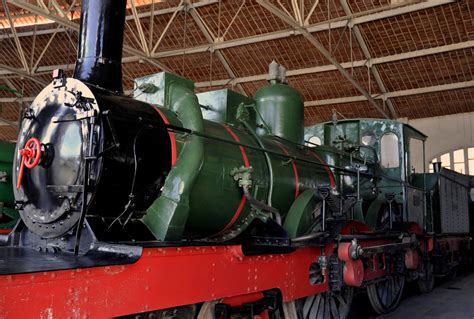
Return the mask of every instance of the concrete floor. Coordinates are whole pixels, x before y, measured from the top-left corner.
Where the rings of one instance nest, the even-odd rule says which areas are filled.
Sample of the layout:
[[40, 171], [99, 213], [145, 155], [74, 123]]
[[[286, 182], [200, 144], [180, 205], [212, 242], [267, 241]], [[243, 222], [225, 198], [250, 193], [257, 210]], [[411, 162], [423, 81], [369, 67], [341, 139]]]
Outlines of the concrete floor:
[[446, 282], [439, 285], [429, 294], [412, 294], [404, 299], [396, 310], [392, 314], [383, 316], [378, 316], [377, 319], [461, 319], [474, 319], [474, 273], [462, 275], [452, 281]]

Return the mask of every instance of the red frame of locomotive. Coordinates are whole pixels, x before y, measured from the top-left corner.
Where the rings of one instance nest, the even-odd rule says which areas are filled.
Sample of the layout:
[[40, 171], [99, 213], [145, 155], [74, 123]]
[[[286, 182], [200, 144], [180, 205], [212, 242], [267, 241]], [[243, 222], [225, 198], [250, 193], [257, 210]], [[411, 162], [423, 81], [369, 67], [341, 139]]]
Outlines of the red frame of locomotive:
[[[315, 294], [327, 292], [329, 288], [326, 275], [323, 283], [311, 285], [309, 281], [309, 270], [312, 263], [317, 262], [320, 256], [329, 256], [336, 252], [340, 260], [345, 260], [344, 269], [344, 283], [367, 282], [390, 274], [392, 270], [379, 265], [380, 260], [385, 260], [384, 253], [375, 253], [368, 258], [370, 266], [361, 269], [350, 260], [346, 251], [350, 244], [346, 242], [342, 244], [330, 243], [320, 247], [299, 247], [293, 253], [245, 256], [240, 245], [186, 247], [144, 248], [141, 258], [134, 264], [41, 272], [36, 273], [0, 276], [0, 317], [14, 318], [19, 317], [101, 318], [121, 316], [226, 298], [226, 302], [236, 298], [241, 302], [255, 300], [260, 292], [276, 289], [280, 290], [283, 301], [289, 301]], [[433, 238], [424, 236], [416, 231], [420, 245], [416, 250], [410, 248], [405, 251], [405, 264], [408, 269], [416, 267], [422, 254], [433, 249]], [[358, 242], [361, 247], [380, 247], [398, 242], [396, 239], [368, 239]], [[365, 228], [355, 222], [343, 230], [342, 234], [351, 234], [365, 232]], [[453, 240], [464, 240], [460, 237]]]

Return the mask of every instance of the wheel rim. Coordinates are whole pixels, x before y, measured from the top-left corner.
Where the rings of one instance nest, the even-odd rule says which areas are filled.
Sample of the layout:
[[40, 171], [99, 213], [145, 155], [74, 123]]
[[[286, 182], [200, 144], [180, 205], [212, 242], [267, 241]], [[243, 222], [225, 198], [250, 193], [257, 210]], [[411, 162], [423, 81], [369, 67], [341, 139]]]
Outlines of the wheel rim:
[[424, 274], [423, 272], [424, 277], [418, 279], [418, 286], [421, 292], [424, 293], [430, 292], [434, 288], [434, 284], [435, 280], [433, 273], [433, 264], [429, 262], [425, 265], [425, 269]]
[[383, 280], [368, 286], [367, 289], [368, 296], [372, 306], [377, 313], [382, 314], [389, 313], [399, 305], [403, 291], [405, 280], [405, 276], [390, 276], [385, 280]]
[[340, 293], [329, 292], [308, 297], [304, 301], [301, 312], [303, 316], [303, 319], [318, 319], [322, 318], [326, 319], [342, 319], [346, 318], [349, 312], [353, 296], [353, 289], [349, 287], [343, 287]]
[[198, 314], [197, 319], [213, 319], [214, 317], [214, 311], [215, 305], [221, 302], [222, 300], [221, 298], [220, 300], [210, 301], [204, 303], [201, 308]]

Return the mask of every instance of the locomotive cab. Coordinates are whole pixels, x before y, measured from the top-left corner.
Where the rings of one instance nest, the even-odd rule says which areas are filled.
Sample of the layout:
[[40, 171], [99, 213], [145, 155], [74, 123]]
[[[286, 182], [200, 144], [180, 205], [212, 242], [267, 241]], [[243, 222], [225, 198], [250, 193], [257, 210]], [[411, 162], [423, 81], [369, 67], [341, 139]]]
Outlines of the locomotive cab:
[[404, 216], [405, 221], [410, 222], [416, 222], [419, 226], [428, 231], [431, 231], [430, 225], [432, 216], [428, 216], [426, 198], [427, 180], [426, 182], [425, 146], [426, 136], [411, 126], [403, 124], [404, 136], [404, 149], [403, 153], [405, 162], [404, 177], [404, 195], [405, 199]]
[[[351, 152], [351, 163], [344, 167], [374, 167], [370, 183], [364, 182], [364, 178], [345, 177], [345, 192], [350, 191], [350, 187], [359, 185], [359, 189], [362, 205], [355, 207], [362, 212], [354, 215], [357, 219], [368, 224], [374, 229], [391, 228], [403, 222], [416, 222], [420, 225], [425, 224], [424, 183], [423, 172], [425, 135], [408, 125], [393, 120], [375, 119], [361, 119], [339, 120], [334, 118], [332, 122], [322, 123], [305, 128], [305, 141], [318, 140], [323, 145], [332, 147], [342, 152]], [[416, 172], [411, 168], [416, 166]]]

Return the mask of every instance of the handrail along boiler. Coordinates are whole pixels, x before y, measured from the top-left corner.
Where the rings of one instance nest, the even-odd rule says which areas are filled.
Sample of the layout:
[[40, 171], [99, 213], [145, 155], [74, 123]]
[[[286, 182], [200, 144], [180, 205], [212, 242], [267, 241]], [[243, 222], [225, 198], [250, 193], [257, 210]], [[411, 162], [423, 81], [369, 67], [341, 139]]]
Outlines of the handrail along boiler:
[[[220, 282], [211, 294], [198, 297], [184, 293], [175, 298], [155, 298], [163, 292], [158, 283], [150, 279], [155, 295], [140, 310], [130, 303], [124, 313], [109, 312], [118, 315], [158, 310], [166, 319], [166, 308], [172, 308], [185, 318], [210, 311], [219, 318], [253, 314], [278, 318], [286, 314], [311, 319], [321, 316], [346, 317], [355, 287], [366, 287], [372, 305], [377, 312], [386, 313], [398, 306], [406, 277], [418, 279], [423, 290], [431, 290], [434, 273], [448, 272], [463, 262], [470, 243], [468, 199], [467, 194], [470, 184], [452, 172], [427, 174], [411, 172], [412, 139], [425, 142], [426, 136], [408, 125], [389, 120], [361, 119], [328, 122], [304, 128], [303, 102], [299, 93], [286, 83], [285, 68], [272, 61], [267, 84], [252, 99], [227, 89], [195, 94], [193, 82], [165, 72], [136, 79], [133, 99], [123, 95], [121, 62], [126, 0], [83, 0], [78, 57], [73, 77], [69, 78], [60, 70], [54, 71], [52, 83], [43, 89], [23, 115], [16, 153], [13, 178], [15, 200], [21, 219], [11, 234], [2, 237], [1, 253], [9, 262], [0, 265], [0, 274], [44, 273], [92, 267], [87, 276], [92, 276], [103, 267], [121, 265], [131, 273], [149, 262], [159, 268], [167, 263], [145, 257], [167, 251], [182, 266], [184, 274], [214, 282], [213, 271], [204, 267], [185, 272], [191, 255], [201, 266], [217, 255], [222, 267], [242, 272], [250, 280], [250, 272], [266, 268], [265, 258], [292, 266], [291, 270], [278, 269], [270, 282], [252, 274], [254, 282], [244, 289], [236, 282], [232, 291]], [[443, 252], [450, 261], [450, 269], [433, 268], [432, 255], [435, 250]], [[445, 190], [449, 186], [466, 205], [452, 210]], [[454, 225], [449, 222], [455, 215], [465, 223]], [[8, 296], [13, 287], [6, 285], [2, 294]], [[313, 144], [311, 137], [317, 137], [321, 145]], [[217, 277], [219, 265], [211, 264]]]

